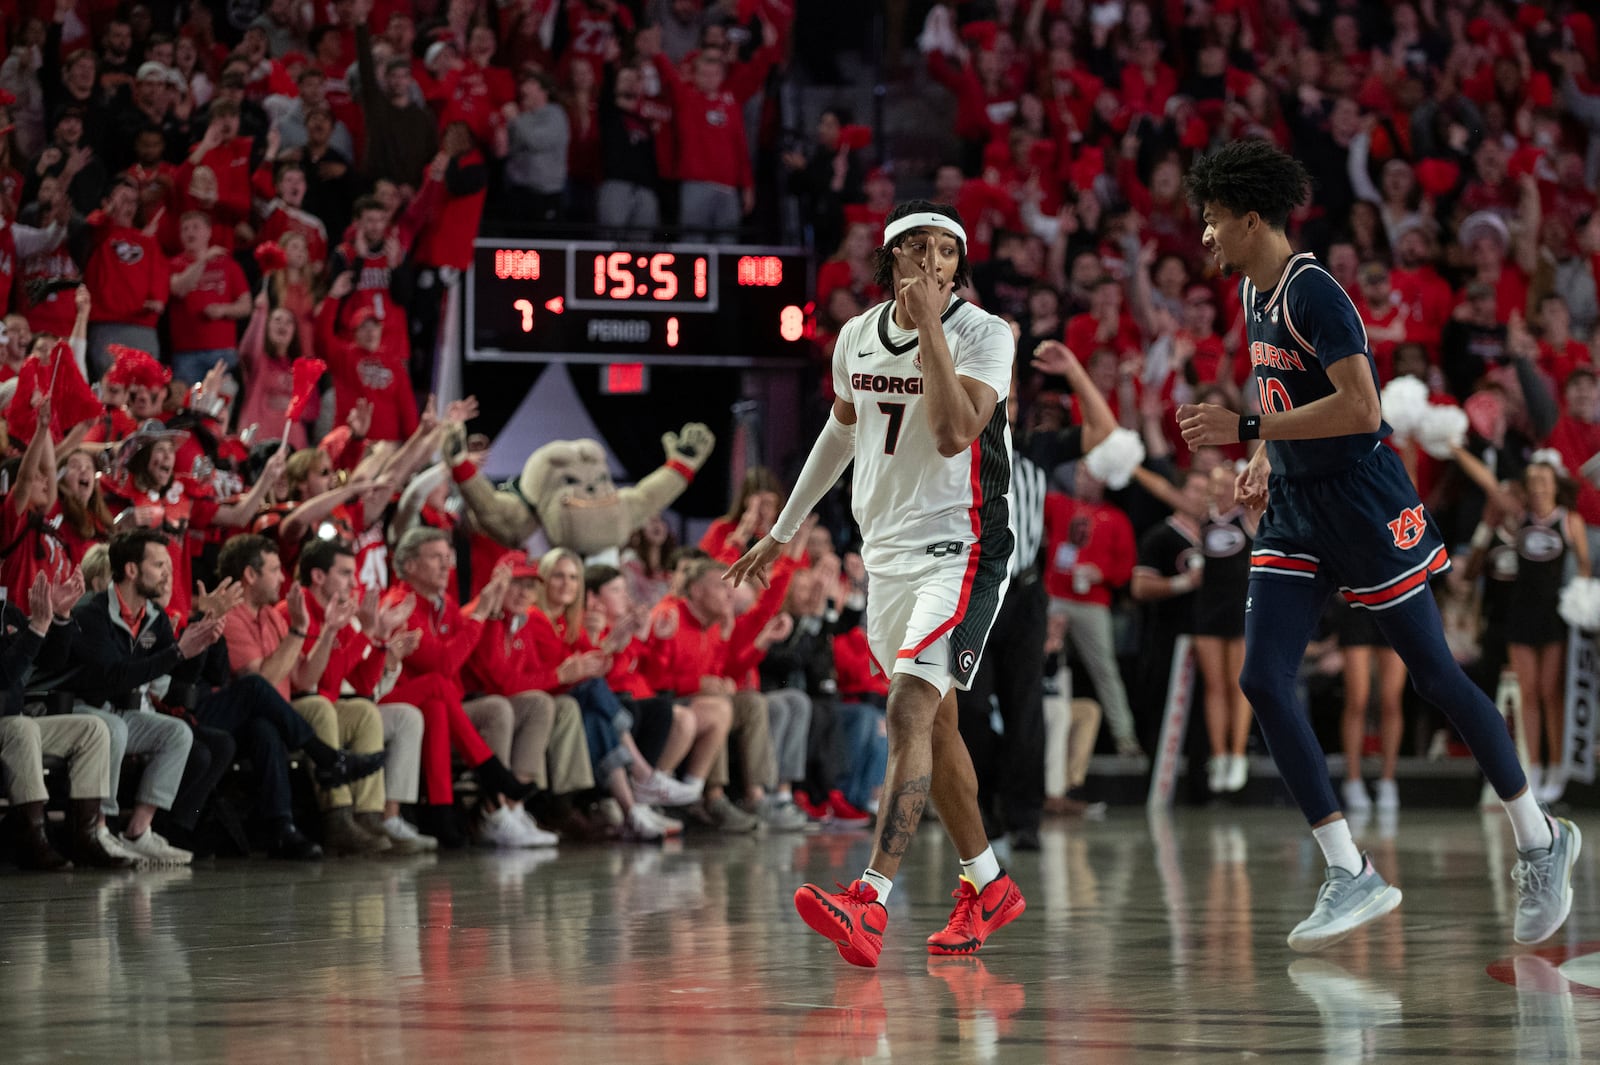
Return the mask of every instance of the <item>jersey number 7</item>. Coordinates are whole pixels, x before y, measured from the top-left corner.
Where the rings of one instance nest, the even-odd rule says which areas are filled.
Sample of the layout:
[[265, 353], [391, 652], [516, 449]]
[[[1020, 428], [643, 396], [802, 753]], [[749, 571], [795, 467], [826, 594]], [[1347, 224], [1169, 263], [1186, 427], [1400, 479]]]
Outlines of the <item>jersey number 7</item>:
[[888, 420], [884, 449], [885, 455], [894, 455], [902, 425], [906, 404], [900, 403], [879, 402], [878, 409], [887, 416]]

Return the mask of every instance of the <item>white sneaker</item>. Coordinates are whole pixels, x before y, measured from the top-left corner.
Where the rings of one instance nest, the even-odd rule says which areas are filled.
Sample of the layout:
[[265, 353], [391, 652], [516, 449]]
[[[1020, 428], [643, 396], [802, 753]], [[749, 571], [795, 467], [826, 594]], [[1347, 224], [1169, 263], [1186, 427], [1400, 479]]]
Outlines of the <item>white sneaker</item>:
[[1208, 775], [1208, 789], [1212, 795], [1219, 794], [1225, 790], [1229, 773], [1229, 765], [1228, 756], [1220, 755], [1214, 755], [1208, 759], [1207, 765]]
[[110, 832], [108, 828], [102, 823], [96, 830], [97, 839], [105, 851], [113, 856], [144, 864], [146, 860], [122, 843], [119, 837]]
[[684, 830], [684, 825], [683, 821], [668, 816], [659, 810], [652, 807], [646, 807], [647, 813], [654, 822], [661, 827], [664, 833], [670, 837], [681, 836]]
[[1399, 809], [1399, 800], [1396, 780], [1388, 779], [1380, 779], [1376, 785], [1376, 805], [1380, 812], [1393, 812]]
[[189, 865], [193, 858], [192, 852], [173, 846], [152, 828], [136, 839], [130, 839], [125, 835], [119, 836], [118, 841], [123, 849], [142, 864], [157, 865]]
[[[657, 815], [647, 806], [641, 803], [637, 803], [628, 811], [625, 832], [632, 838], [643, 841], [661, 840], [673, 834], [663, 822], [668, 820]], [[671, 822], [678, 825], [678, 832], [681, 832], [681, 823]]]
[[520, 824], [525, 841], [524, 846], [537, 848], [544, 847], [555, 847], [559, 842], [559, 836], [555, 833], [540, 827], [524, 808], [519, 807], [514, 813]]
[[402, 853], [409, 853], [427, 851], [436, 851], [438, 847], [437, 839], [421, 834], [411, 823], [400, 816], [396, 815], [383, 821], [382, 828], [393, 844], [398, 845]]
[[525, 845], [525, 837], [521, 829], [519, 818], [506, 806], [500, 806], [484, 817], [479, 834], [480, 842], [502, 848], [519, 848]]
[[703, 792], [703, 785], [691, 785], [678, 780], [656, 768], [646, 780], [631, 782], [635, 801], [647, 805], [686, 806], [698, 801]]
[[1235, 793], [1241, 791], [1245, 786], [1248, 780], [1249, 765], [1247, 755], [1232, 755], [1228, 761], [1228, 770], [1224, 785], [1226, 791]]
[[1347, 780], [1343, 783], [1341, 791], [1344, 811], [1348, 814], [1365, 814], [1371, 811], [1371, 801], [1362, 780]]

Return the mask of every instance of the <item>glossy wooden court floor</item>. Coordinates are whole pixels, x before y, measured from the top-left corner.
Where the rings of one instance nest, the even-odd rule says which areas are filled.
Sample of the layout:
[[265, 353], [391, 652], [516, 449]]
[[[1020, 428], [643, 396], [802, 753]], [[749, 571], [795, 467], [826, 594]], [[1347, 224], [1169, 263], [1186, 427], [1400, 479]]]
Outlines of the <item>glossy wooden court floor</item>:
[[921, 943], [946, 918], [957, 862], [936, 826], [925, 826], [893, 895], [885, 954], [876, 972], [851, 968], [794, 917], [789, 897], [802, 880], [850, 879], [865, 863], [865, 833], [693, 841], [667, 848], [573, 848], [557, 855], [475, 853], [438, 859], [328, 863], [320, 868], [231, 861], [180, 873], [0, 875], [0, 1062], [424, 1062], [741, 1063], [872, 1062], [1563, 1061], [1600, 1061], [1600, 874], [1591, 848], [1581, 858], [1573, 917], [1557, 939], [1534, 951], [1511, 944], [1510, 838], [1502, 817], [1420, 810], [1362, 833], [1377, 865], [1407, 893], [1400, 913], [1321, 956], [1301, 959], [1283, 945], [1287, 929], [1310, 909], [1322, 863], [1290, 811], [1181, 811], [1165, 824], [1115, 810], [1105, 822], [1047, 825], [1042, 853], [1004, 858], [1028, 895], [1028, 913], [989, 942], [980, 958], [929, 960]]

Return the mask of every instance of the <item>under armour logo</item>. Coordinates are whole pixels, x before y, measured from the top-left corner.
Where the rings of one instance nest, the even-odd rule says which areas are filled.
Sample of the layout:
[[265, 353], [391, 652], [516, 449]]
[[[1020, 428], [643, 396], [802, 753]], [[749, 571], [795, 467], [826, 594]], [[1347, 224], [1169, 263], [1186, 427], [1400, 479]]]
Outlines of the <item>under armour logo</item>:
[[1253, 597], [1247, 596], [1245, 611], [1246, 613], [1250, 612], [1253, 605]]

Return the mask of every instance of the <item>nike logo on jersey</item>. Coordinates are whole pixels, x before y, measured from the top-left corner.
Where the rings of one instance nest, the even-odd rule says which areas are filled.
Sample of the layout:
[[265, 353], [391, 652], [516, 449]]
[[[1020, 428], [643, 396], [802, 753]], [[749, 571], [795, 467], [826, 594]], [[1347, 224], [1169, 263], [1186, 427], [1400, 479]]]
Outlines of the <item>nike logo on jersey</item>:
[[868, 351], [858, 352], [856, 358], [866, 358], [871, 356], [874, 352]]

